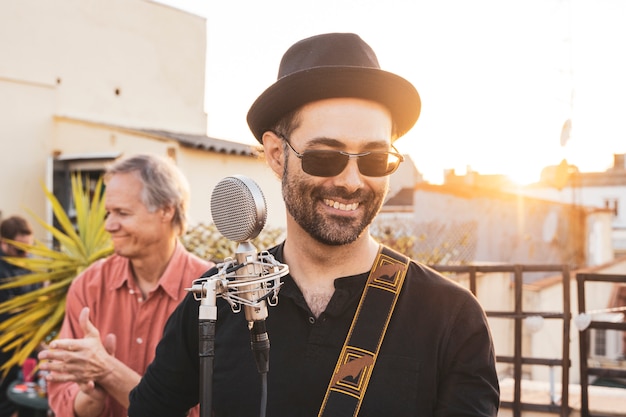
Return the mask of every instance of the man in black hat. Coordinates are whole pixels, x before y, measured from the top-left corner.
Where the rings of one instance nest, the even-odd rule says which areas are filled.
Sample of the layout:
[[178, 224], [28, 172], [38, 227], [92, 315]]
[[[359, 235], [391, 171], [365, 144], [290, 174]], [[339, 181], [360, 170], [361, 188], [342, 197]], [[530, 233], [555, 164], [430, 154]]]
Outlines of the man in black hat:
[[[368, 228], [381, 206], [388, 189], [389, 177], [403, 160], [392, 144], [415, 124], [420, 112], [420, 97], [411, 83], [397, 75], [381, 70], [373, 50], [355, 34], [333, 33], [306, 38], [292, 46], [283, 56], [277, 81], [262, 93], [249, 110], [247, 119], [254, 136], [263, 144], [268, 165], [281, 180], [287, 212], [287, 240], [269, 251], [276, 259], [289, 265], [289, 275], [284, 277], [278, 305], [271, 308], [266, 323], [271, 346], [271, 365], [265, 386], [251, 354], [248, 330], [242, 314], [234, 314], [225, 300], [219, 299], [213, 377], [208, 389], [214, 416], [287, 416], [496, 416], [499, 403], [499, 389], [492, 342], [485, 314], [471, 293], [433, 271], [375, 242]], [[198, 302], [189, 295], [171, 316], [155, 358], [139, 385], [131, 392], [129, 417], [180, 416], [199, 401], [198, 328]]]

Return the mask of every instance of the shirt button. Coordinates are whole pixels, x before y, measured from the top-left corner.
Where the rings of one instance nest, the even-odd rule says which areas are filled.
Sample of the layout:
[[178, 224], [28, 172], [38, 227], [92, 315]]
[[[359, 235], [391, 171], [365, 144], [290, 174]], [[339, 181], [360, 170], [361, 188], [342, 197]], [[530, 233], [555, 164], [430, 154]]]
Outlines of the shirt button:
[[138, 344], [142, 344], [143, 343], [143, 339], [140, 337], [139, 336], [136, 340], [136, 341]]
[[312, 316], [310, 316], [309, 319], [308, 318], [310, 324], [315, 324], [315, 320], [316, 321], [314, 317]]

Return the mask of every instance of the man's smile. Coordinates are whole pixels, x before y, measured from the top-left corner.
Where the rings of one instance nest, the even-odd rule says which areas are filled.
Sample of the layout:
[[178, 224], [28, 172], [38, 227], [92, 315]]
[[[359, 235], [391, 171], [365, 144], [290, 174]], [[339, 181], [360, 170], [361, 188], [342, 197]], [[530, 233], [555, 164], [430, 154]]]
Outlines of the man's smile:
[[343, 211], [353, 211], [357, 209], [359, 205], [359, 203], [357, 202], [348, 204], [342, 203], [329, 199], [324, 199], [324, 203], [329, 206]]

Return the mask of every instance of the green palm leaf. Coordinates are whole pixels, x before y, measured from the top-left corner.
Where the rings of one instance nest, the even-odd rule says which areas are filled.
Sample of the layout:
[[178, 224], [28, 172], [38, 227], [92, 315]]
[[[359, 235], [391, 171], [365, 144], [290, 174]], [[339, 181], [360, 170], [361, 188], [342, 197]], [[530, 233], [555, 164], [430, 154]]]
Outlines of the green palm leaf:
[[42, 185], [45, 194], [51, 205], [60, 229], [48, 224], [31, 211], [31, 216], [59, 242], [60, 250], [51, 249], [40, 242], [30, 245], [11, 240], [11, 244], [28, 252], [30, 256], [26, 258], [3, 258], [8, 262], [33, 272], [0, 281], [0, 290], [34, 284], [43, 284], [37, 290], [15, 297], [0, 304], [0, 313], [12, 313], [11, 317], [0, 324], [0, 347], [3, 351], [14, 350], [13, 358], [0, 366], [0, 370], [5, 375], [11, 367], [21, 364], [42, 342], [47, 342], [59, 332], [64, 316], [67, 290], [78, 274], [92, 263], [111, 254], [113, 250], [110, 238], [104, 227], [106, 211], [104, 204], [104, 185], [101, 177], [98, 181], [90, 197], [90, 190], [85, 190], [79, 173], [71, 177], [73, 201], [76, 211], [75, 226], [52, 192]]

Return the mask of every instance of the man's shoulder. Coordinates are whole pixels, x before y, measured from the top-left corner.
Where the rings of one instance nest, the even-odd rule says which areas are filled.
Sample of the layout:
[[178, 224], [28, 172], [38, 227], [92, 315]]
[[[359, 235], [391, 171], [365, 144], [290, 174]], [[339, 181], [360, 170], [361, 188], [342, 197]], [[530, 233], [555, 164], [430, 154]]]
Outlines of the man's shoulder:
[[179, 253], [180, 260], [184, 260], [189, 266], [192, 273], [196, 273], [200, 271], [204, 272], [212, 266], [214, 265], [213, 262], [204, 259], [199, 257], [199, 256], [183, 247], [183, 249]]
[[14, 265], [0, 258], [0, 278], [7, 278], [25, 274], [31, 272], [27, 270]]
[[5, 278], [13, 276], [11, 272], [11, 264], [0, 258], [0, 278]]
[[86, 268], [85, 271], [92, 271], [102, 269], [122, 267], [126, 267], [130, 261], [126, 258], [116, 254], [112, 254], [107, 257], [102, 258], [95, 261]]
[[195, 264], [207, 264], [211, 263], [211, 262], [200, 257], [196, 254], [183, 247], [183, 249], [180, 253], [180, 256], [185, 258], [194, 263]]
[[428, 288], [434, 291], [444, 291], [450, 294], [458, 294], [462, 296], [471, 294], [468, 289], [463, 286], [458, 282], [449, 277], [442, 274], [429, 266], [419, 262], [412, 260], [409, 265], [406, 279], [420, 287], [424, 288]]
[[128, 260], [118, 255], [114, 254], [104, 258], [102, 258], [93, 262], [86, 268], [74, 279], [74, 283], [85, 283], [108, 276], [112, 273], [119, 273], [128, 268]]

